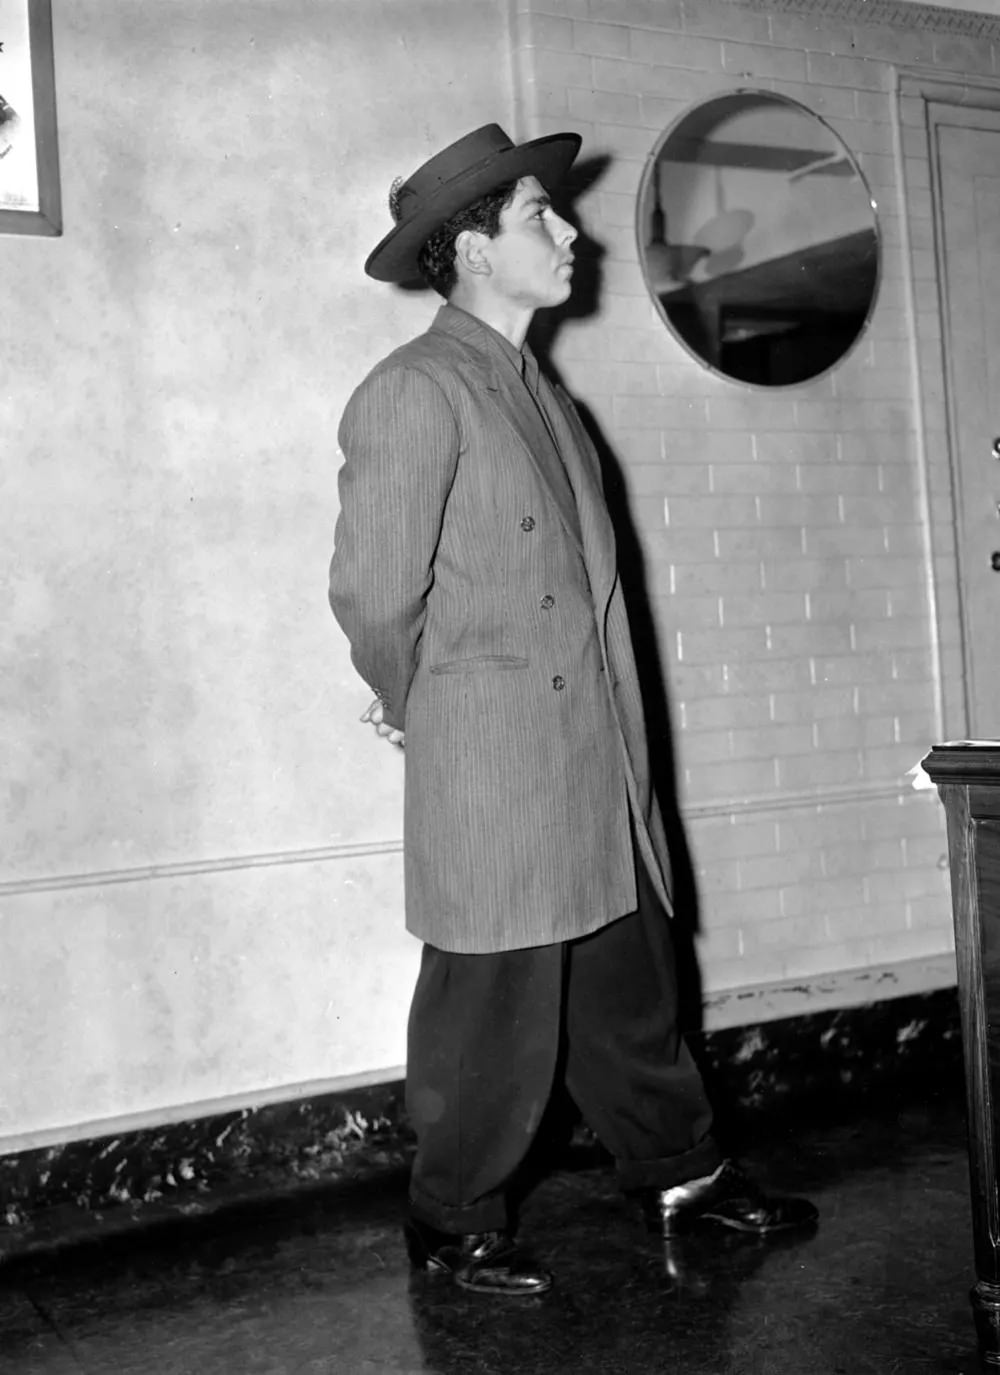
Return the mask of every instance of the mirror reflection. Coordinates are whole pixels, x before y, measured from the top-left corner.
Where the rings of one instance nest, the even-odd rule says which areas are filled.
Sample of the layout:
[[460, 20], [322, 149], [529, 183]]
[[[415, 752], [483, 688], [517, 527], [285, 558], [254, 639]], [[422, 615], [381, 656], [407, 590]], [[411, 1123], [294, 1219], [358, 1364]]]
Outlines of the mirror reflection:
[[648, 163], [640, 189], [637, 226], [640, 256], [647, 285], [665, 320], [690, 351], [716, 371], [743, 382], [780, 387], [809, 379], [829, 369], [853, 347], [871, 313], [878, 281], [879, 247], [874, 203], [850, 152], [824, 121], [794, 101], [765, 92], [739, 91], [710, 100], [683, 117], [662, 139]]

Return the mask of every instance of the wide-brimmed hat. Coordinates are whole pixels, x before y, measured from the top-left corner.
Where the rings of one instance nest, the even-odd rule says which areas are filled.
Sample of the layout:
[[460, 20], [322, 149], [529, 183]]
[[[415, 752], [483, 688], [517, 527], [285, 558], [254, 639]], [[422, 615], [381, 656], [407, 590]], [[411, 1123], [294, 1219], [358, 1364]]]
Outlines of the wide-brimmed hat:
[[582, 137], [572, 131], [551, 135], [516, 145], [497, 124], [489, 124], [469, 133], [426, 162], [405, 181], [394, 185], [389, 204], [397, 223], [370, 254], [365, 264], [366, 274], [380, 281], [411, 282], [419, 276], [418, 253], [431, 234], [452, 216], [498, 186], [533, 174], [548, 190], [562, 178], [579, 151]]

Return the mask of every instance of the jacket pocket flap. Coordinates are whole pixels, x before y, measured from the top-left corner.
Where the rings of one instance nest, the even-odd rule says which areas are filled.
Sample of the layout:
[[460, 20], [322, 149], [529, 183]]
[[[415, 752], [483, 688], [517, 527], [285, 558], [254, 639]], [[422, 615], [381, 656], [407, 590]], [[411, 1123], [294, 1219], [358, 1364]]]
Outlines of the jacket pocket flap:
[[482, 655], [469, 658], [442, 662], [430, 665], [429, 673], [436, 675], [473, 673], [484, 671], [501, 671], [526, 669], [529, 665], [529, 660], [523, 657], [502, 655]]

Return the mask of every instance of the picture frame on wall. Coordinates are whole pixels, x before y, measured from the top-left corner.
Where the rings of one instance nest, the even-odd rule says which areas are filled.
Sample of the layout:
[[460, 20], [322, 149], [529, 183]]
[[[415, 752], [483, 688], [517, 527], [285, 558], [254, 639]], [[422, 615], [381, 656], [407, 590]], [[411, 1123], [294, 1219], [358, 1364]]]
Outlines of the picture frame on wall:
[[52, 29], [51, 0], [0, 0], [0, 233], [56, 236], [62, 233]]

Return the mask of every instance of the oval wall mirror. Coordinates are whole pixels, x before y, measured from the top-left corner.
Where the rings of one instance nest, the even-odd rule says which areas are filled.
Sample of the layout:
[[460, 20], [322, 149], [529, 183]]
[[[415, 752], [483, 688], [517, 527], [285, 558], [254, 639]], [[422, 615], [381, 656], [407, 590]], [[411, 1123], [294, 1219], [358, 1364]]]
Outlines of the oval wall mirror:
[[688, 350], [717, 373], [754, 385], [781, 386], [803, 382], [828, 370], [854, 347], [872, 312], [879, 276], [880, 250], [875, 205], [849, 149], [823, 120], [795, 101], [763, 91], [740, 90], [710, 100], [684, 115], [659, 141], [647, 164], [639, 191], [637, 226], [640, 259], [648, 288], [664, 320]]

